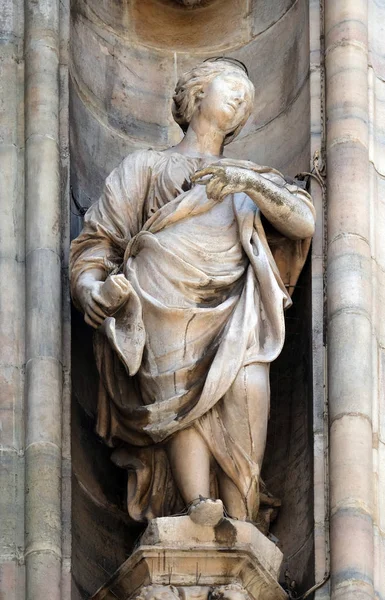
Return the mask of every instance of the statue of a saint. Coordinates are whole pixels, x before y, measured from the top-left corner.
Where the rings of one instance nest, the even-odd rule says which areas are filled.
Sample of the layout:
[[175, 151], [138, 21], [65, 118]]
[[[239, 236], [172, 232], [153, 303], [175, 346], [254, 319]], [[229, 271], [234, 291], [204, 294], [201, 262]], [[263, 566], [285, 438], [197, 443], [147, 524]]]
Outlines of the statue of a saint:
[[71, 261], [72, 296], [88, 324], [95, 328], [95, 352], [100, 378], [97, 431], [115, 449], [112, 459], [128, 470], [127, 512], [137, 521], [175, 514], [187, 506], [194, 521], [215, 524], [223, 514], [223, 504], [230, 517], [256, 521], [259, 504], [259, 480], [265, 445], [269, 408], [269, 364], [280, 354], [284, 341], [284, 309], [291, 305], [290, 295], [304, 263], [314, 229], [314, 211], [308, 194], [271, 168], [223, 157], [223, 147], [239, 133], [252, 111], [255, 89], [242, 66], [229, 59], [211, 59], [187, 72], [179, 79], [173, 99], [173, 116], [186, 134], [178, 145], [165, 151], [143, 150], [131, 154], [108, 176], [101, 198], [86, 213], [83, 232], [72, 244]]

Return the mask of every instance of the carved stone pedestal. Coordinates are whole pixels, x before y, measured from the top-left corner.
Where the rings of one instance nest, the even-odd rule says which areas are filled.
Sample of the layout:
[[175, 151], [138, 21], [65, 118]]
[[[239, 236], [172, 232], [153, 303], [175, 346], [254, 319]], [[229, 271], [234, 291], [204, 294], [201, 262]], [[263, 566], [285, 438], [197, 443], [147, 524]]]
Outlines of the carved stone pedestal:
[[197, 525], [187, 516], [154, 519], [148, 526], [137, 549], [121, 566], [104, 586], [97, 591], [92, 600], [126, 600], [138, 598], [144, 600], [284, 600], [288, 597], [277, 582], [278, 573], [282, 559], [282, 554], [278, 548], [250, 523], [223, 519], [214, 527]]

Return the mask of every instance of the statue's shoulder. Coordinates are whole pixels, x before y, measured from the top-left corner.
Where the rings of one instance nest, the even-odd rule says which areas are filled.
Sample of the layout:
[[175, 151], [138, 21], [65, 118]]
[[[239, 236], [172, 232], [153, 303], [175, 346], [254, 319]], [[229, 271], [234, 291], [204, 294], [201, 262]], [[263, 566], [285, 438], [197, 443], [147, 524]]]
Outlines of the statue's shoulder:
[[132, 192], [139, 193], [148, 186], [148, 180], [152, 175], [154, 168], [158, 161], [161, 153], [152, 149], [141, 149], [128, 154], [110, 173], [105, 181], [104, 196], [126, 198], [128, 189]]
[[138, 168], [151, 166], [157, 163], [161, 159], [163, 152], [149, 148], [147, 149], [143, 149], [137, 150], [127, 155], [122, 161], [118, 168], [124, 169], [136, 167]]

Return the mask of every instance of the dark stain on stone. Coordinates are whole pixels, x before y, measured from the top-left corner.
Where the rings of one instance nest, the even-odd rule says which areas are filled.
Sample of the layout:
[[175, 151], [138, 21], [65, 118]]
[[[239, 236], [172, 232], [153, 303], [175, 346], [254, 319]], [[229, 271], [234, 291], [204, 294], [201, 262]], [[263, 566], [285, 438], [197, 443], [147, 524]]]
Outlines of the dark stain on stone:
[[185, 192], [189, 191], [191, 189], [192, 185], [191, 181], [187, 181], [187, 179], [185, 179], [181, 187], [182, 191]]
[[232, 547], [235, 545], [237, 538], [237, 531], [233, 524], [229, 520], [224, 518], [214, 527], [215, 535], [215, 539], [217, 544], [224, 545], [227, 547]]

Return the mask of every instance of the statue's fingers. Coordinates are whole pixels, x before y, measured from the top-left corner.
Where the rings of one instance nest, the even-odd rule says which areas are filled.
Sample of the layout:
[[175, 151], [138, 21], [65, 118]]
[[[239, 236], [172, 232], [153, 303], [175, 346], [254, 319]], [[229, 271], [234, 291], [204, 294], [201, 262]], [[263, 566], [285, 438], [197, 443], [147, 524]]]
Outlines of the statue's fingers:
[[84, 320], [86, 323], [87, 324], [96, 329], [99, 326], [91, 320], [87, 313], [85, 313], [84, 316]]
[[124, 274], [120, 273], [121, 274], [112, 275], [111, 277], [111, 281], [112, 279], [113, 283], [117, 284], [121, 287], [128, 285], [128, 281]]
[[208, 196], [211, 196], [215, 195], [215, 191], [217, 186], [218, 180], [216, 177], [212, 177], [206, 186], [206, 191]]
[[111, 303], [112, 302], [108, 299], [104, 299], [98, 292], [92, 291], [91, 293], [91, 297], [93, 301], [97, 303], [101, 308], [102, 310], [104, 309], [108, 309]]
[[225, 184], [220, 180], [216, 177], [213, 177], [208, 184], [206, 188], [208, 196], [216, 199], [220, 197], [222, 188], [223, 188]]
[[101, 308], [93, 298], [91, 298], [89, 302], [89, 306], [92, 311], [101, 318], [103, 319], [107, 316], [103, 309]]
[[191, 177], [191, 181], [198, 184], [198, 180], [201, 179], [206, 176], [211, 175], [217, 175], [221, 173], [224, 173], [224, 169], [222, 167], [218, 166], [209, 166], [207, 167], [202, 169], [195, 172]]
[[129, 293], [130, 289], [130, 284], [126, 278], [124, 277], [117, 281], [117, 284], [124, 295], [128, 295], [126, 294]]
[[131, 289], [129, 282], [123, 275], [114, 275], [107, 279], [100, 290], [95, 290], [91, 295], [102, 308], [109, 308], [112, 303], [121, 302], [128, 296]]
[[89, 305], [87, 308], [87, 313], [90, 318], [95, 322], [99, 324], [101, 324], [105, 319], [107, 315], [99, 316]]
[[236, 190], [235, 186], [231, 184], [227, 184], [222, 187], [220, 194], [220, 198], [221, 200], [225, 198], [228, 195], [232, 194], [236, 192]]
[[197, 180], [202, 178], [208, 175], [212, 175], [213, 173], [212, 168], [210, 167], [206, 167], [195, 172], [191, 177], [191, 181], [196, 182]]
[[192, 184], [193, 183], [197, 185], [207, 185], [211, 179], [211, 175], [206, 175], [205, 176], [198, 178], [194, 179], [191, 177]]
[[87, 324], [96, 329], [97, 329], [102, 322], [102, 320], [95, 320], [86, 312], [84, 316], [84, 319]]
[[108, 296], [105, 300], [103, 298], [96, 295], [92, 297], [102, 310], [105, 318], [110, 315], [112, 311], [120, 307], [126, 298], [126, 294], [124, 294], [120, 291], [116, 291]]
[[222, 191], [225, 186], [226, 188], [226, 182], [220, 180], [217, 185], [215, 191], [216, 194], [218, 199], [221, 199], [223, 196]]
[[125, 293], [128, 287], [127, 285], [128, 283], [126, 279], [126, 283], [123, 279], [119, 278], [121, 279], [115, 279], [113, 280], [114, 288], [118, 293]]
[[224, 168], [221, 164], [215, 163], [211, 163], [207, 168], [214, 174], [223, 174], [225, 173], [225, 169]]

